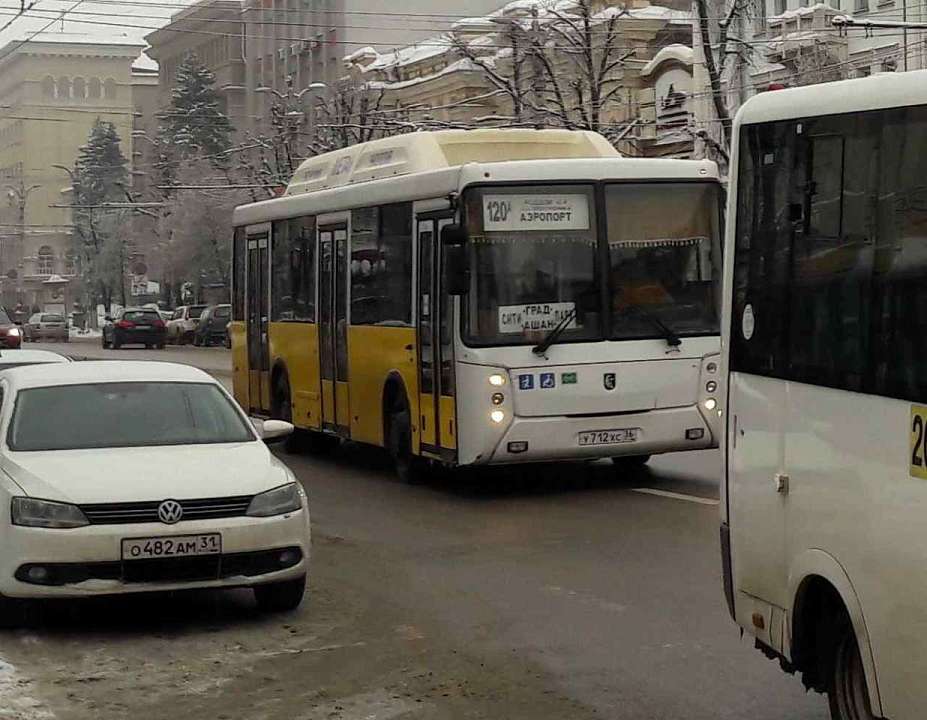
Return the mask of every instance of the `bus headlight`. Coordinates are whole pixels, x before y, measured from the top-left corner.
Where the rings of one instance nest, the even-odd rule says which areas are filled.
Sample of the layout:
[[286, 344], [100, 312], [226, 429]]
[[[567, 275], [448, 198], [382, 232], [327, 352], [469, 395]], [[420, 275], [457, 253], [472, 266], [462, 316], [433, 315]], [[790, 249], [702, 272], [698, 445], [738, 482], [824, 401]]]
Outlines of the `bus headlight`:
[[505, 419], [505, 413], [501, 410], [494, 410], [490, 413], [490, 417], [493, 422], [497, 424], [501, 424]]
[[708, 398], [703, 404], [706, 410], [711, 411], [715, 410], [717, 407], [717, 401], [713, 398]]
[[499, 387], [503, 386], [505, 383], [505, 377], [500, 374], [493, 374], [489, 376], [489, 382], [492, 386]]

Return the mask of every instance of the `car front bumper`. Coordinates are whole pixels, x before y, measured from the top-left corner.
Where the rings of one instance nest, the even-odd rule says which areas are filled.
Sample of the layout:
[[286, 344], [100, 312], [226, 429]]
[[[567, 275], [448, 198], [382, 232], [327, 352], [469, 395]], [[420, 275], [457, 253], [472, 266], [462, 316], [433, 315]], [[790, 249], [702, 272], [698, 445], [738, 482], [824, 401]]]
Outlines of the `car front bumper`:
[[[308, 573], [311, 544], [307, 508], [290, 514], [269, 518], [244, 517], [186, 522], [170, 525], [151, 523], [116, 525], [95, 525], [67, 530], [55, 530], [9, 526], [0, 551], [0, 595], [18, 598], [82, 597], [201, 588], [241, 587], [297, 578]], [[122, 539], [167, 538], [218, 532], [222, 539], [222, 555], [207, 555], [155, 560], [122, 560]], [[65, 580], [58, 585], [21, 581], [29, 567], [48, 567], [51, 577]], [[299, 557], [297, 562], [280, 563], [284, 551]]]

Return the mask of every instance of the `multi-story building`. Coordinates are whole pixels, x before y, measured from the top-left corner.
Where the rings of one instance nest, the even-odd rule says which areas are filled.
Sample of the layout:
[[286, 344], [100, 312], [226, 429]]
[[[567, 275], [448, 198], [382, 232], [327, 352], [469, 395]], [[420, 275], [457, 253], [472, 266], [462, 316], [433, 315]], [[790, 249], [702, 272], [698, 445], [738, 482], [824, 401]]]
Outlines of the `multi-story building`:
[[[535, 62], [530, 44], [545, 42], [544, 26], [577, 9], [556, 0], [512, 1], [486, 16], [458, 20], [444, 33], [389, 53], [379, 53], [372, 47], [361, 48], [344, 59], [351, 69], [354, 88], [361, 87], [376, 97], [381, 116], [395, 118], [399, 124], [461, 127], [567, 123], [550, 101], [549, 79]], [[606, 24], [614, 17], [616, 39], [608, 51], [615, 66], [597, 89], [609, 99], [600, 108], [599, 129], [612, 137], [624, 153], [647, 156], [691, 156], [693, 145], [689, 121], [692, 110], [692, 24], [685, 0], [663, 0], [660, 5], [641, 0], [618, 3], [613, 0], [599, 0], [591, 6], [594, 24], [589, 33], [593, 43], [604, 42]], [[548, 56], [562, 90], [567, 88], [578, 70], [565, 48]], [[578, 112], [567, 120], [583, 122]], [[588, 86], [594, 80], [584, 76], [580, 81]], [[515, 62], [519, 65], [520, 79], [516, 82]], [[586, 42], [583, 35], [576, 35], [576, 42]]]
[[43, 33], [25, 41], [13, 41], [0, 49], [0, 293], [4, 305], [42, 305], [51, 302], [48, 292], [60, 299], [61, 285], [54, 275], [68, 279], [74, 276], [71, 210], [66, 206], [71, 202], [69, 170], [73, 168], [80, 147], [86, 143], [96, 118], [115, 124], [126, 158], [133, 157], [133, 124], [135, 111], [133, 65], [144, 46], [136, 42], [61, 33]]

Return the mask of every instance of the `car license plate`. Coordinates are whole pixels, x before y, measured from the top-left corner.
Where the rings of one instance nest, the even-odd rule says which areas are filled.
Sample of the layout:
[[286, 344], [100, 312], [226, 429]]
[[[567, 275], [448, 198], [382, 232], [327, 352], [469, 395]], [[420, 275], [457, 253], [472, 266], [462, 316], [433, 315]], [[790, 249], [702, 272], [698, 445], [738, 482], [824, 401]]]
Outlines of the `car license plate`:
[[137, 325], [136, 324], [135, 329], [140, 330], [150, 330], [152, 326], [148, 325]]
[[616, 429], [593, 431], [580, 432], [578, 436], [578, 446], [608, 445], [626, 443], [637, 441], [640, 430], [639, 428], [626, 428], [622, 429]]
[[130, 560], [182, 557], [221, 554], [221, 535], [217, 533], [211, 534], [189, 535], [180, 536], [127, 539], [122, 539], [122, 560]]

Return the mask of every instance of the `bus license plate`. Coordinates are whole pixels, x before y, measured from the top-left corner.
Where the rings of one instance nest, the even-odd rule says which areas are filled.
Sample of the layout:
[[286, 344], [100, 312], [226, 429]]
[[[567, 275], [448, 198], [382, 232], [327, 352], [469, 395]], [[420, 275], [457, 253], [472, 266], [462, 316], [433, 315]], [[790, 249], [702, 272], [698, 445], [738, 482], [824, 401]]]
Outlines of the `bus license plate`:
[[217, 533], [211, 534], [189, 535], [182, 536], [129, 539], [122, 539], [122, 560], [128, 560], [182, 557], [221, 554], [221, 535]]
[[578, 434], [578, 446], [610, 445], [637, 441], [640, 428], [625, 428], [623, 429], [617, 429], [581, 432]]

